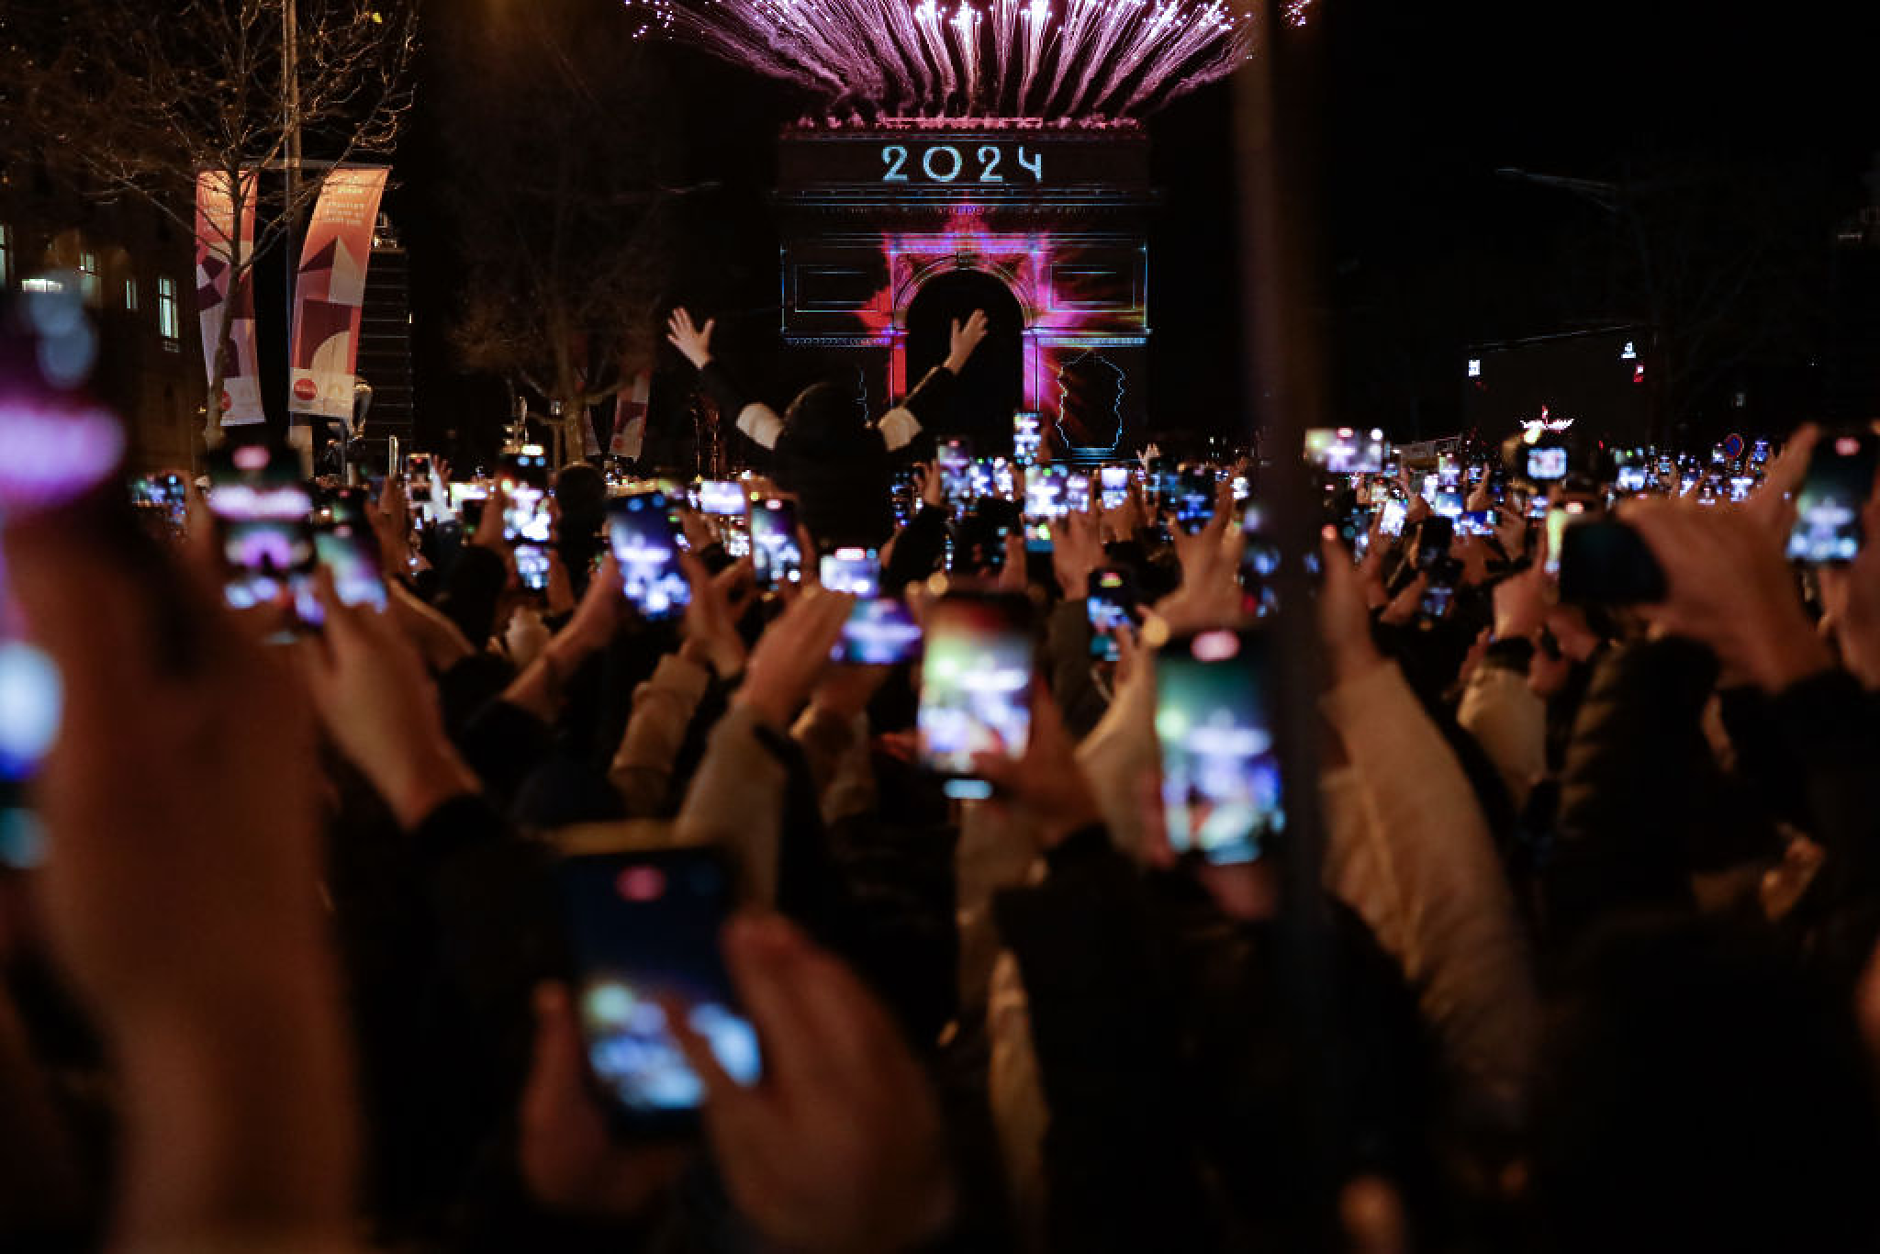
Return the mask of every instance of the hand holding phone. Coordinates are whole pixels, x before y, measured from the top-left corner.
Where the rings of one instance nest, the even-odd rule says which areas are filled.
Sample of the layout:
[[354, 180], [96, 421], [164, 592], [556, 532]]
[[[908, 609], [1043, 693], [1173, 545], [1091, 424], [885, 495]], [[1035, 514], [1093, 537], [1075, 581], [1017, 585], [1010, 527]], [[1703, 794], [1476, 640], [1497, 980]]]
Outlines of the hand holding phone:
[[715, 849], [689, 849], [570, 857], [560, 863], [556, 876], [578, 979], [576, 1001], [590, 1071], [609, 1099], [616, 1124], [628, 1135], [667, 1136], [696, 1126], [705, 1097], [705, 1085], [688, 1061], [667, 1017], [672, 1011], [683, 1013], [687, 1028], [706, 1041], [720, 1068], [739, 1085], [755, 1084], [763, 1070], [757, 1034], [740, 1007], [719, 952], [719, 935], [730, 913], [730, 870]]
[[1279, 766], [1272, 732], [1270, 675], [1264, 635], [1251, 631], [1211, 630], [1176, 636], [1161, 650], [1156, 663], [1156, 733], [1161, 750], [1163, 807], [1171, 850], [1179, 855], [1194, 850], [1214, 864], [1248, 862], [1260, 858], [1266, 840], [1284, 828]]
[[991, 795], [991, 786], [979, 775], [978, 760], [987, 753], [1013, 759], [1023, 755], [1030, 729], [1033, 666], [1029, 600], [1017, 594], [953, 592], [940, 599], [928, 610], [918, 721], [922, 763], [946, 778], [949, 796], [983, 798]]

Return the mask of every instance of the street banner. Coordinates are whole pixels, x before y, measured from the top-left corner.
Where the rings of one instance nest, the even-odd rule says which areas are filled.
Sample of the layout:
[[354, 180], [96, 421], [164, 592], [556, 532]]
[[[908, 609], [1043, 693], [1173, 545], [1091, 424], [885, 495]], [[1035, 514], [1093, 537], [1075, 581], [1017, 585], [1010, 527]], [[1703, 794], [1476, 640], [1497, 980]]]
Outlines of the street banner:
[[[247, 171], [241, 176], [242, 210], [237, 234], [231, 182], [226, 171], [206, 170], [198, 174], [195, 209], [195, 278], [200, 331], [208, 384], [213, 385], [218, 335], [225, 302], [233, 302], [229, 331], [229, 354], [225, 364], [221, 404], [221, 426], [249, 425], [265, 421], [260, 394], [252, 279], [257, 171]], [[236, 256], [248, 267], [234, 293], [229, 290]]]
[[650, 371], [641, 370], [616, 393], [615, 417], [609, 451], [611, 455], [635, 461], [642, 455], [650, 393]]
[[290, 361], [290, 408], [293, 412], [347, 420], [352, 414], [357, 353], [367, 270], [378, 209], [389, 171], [383, 167], [336, 168], [326, 175], [306, 235], [296, 281]]

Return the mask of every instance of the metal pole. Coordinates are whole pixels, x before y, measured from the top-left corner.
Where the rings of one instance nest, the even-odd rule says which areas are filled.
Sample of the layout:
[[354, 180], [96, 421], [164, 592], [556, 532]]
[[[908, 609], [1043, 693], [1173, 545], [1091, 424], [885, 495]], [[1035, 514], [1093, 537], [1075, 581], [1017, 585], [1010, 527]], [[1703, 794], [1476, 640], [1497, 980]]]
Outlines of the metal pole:
[[1286, 24], [1283, 4], [1268, 0], [1262, 7], [1262, 36], [1255, 56], [1237, 77], [1235, 94], [1239, 261], [1242, 299], [1244, 389], [1266, 462], [1257, 479], [1283, 559], [1278, 574], [1279, 610], [1271, 625], [1277, 743], [1280, 752], [1287, 821], [1282, 857], [1285, 888], [1282, 925], [1284, 1009], [1310, 1117], [1301, 1150], [1310, 1165], [1311, 1194], [1304, 1199], [1312, 1249], [1336, 1249], [1337, 1157], [1348, 1127], [1329, 1026], [1330, 966], [1321, 888], [1322, 834], [1319, 810], [1320, 641], [1306, 557], [1317, 553], [1321, 507], [1303, 457], [1303, 431], [1324, 424], [1324, 372], [1317, 230], [1320, 48], [1326, 5], [1313, 5], [1305, 29]]
[[[292, 444], [293, 421], [291, 376], [293, 351], [292, 334], [298, 255], [295, 246], [300, 184], [301, 143], [298, 81], [297, 0], [282, 0], [283, 30], [283, 121], [285, 133], [286, 189], [283, 209], [287, 224], [283, 246], [285, 282], [285, 316], [283, 331], [290, 382], [286, 392], [286, 431], [288, 442]], [[303, 469], [310, 470], [303, 457]], [[310, 442], [305, 457], [310, 457]]]

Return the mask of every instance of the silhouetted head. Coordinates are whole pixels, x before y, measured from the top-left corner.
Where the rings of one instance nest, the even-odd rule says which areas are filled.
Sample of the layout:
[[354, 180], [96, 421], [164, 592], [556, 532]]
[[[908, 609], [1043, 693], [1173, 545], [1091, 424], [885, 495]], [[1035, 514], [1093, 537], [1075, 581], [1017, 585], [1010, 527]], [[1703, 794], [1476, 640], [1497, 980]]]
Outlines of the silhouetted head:
[[867, 416], [855, 387], [824, 381], [807, 387], [791, 402], [784, 416], [786, 438], [808, 446], [827, 447], [839, 451], [842, 446], [861, 437], [867, 426]]

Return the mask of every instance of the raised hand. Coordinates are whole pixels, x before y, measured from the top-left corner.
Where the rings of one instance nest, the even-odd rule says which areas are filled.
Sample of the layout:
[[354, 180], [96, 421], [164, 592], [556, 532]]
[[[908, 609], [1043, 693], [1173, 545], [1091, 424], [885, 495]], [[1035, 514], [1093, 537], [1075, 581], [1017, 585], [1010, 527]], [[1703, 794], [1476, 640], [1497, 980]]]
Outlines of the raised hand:
[[1075, 832], [1101, 822], [1101, 814], [1091, 788], [1075, 756], [1075, 746], [1046, 687], [1040, 681], [1033, 686], [1030, 729], [1024, 754], [1018, 759], [995, 753], [975, 754], [974, 771], [993, 786], [998, 797], [1025, 813], [1034, 822], [1039, 842], [1046, 849], [1053, 848]]
[[339, 982], [318, 888], [323, 869], [312, 716], [280, 658], [243, 637], [200, 582], [173, 568], [161, 549], [131, 528], [116, 536], [108, 519], [62, 512], [7, 527], [8, 577], [31, 635], [64, 677], [63, 727], [35, 788], [50, 853], [37, 885], [53, 955], [110, 1043], [121, 1091], [120, 1186], [112, 1225], [115, 1248], [204, 1249], [224, 1245], [235, 1231], [253, 1248], [345, 1248], [352, 1231], [353, 1110]]
[[679, 1017], [673, 1026], [689, 1060], [708, 1088], [705, 1124], [716, 1164], [739, 1211], [773, 1246], [845, 1254], [917, 1248], [939, 1235], [952, 1218], [955, 1199], [940, 1111], [932, 1086], [886, 1012], [851, 971], [779, 917], [745, 917], [727, 925], [722, 946], [728, 971], [764, 1046], [765, 1076], [755, 1087], [740, 1087], [723, 1072], [709, 1046]]
[[532, 1067], [521, 1098], [518, 1122], [518, 1156], [522, 1178], [534, 1199], [553, 1209], [623, 1218], [635, 1216], [676, 1180], [693, 1154], [689, 1145], [620, 1146], [609, 1137], [605, 1115], [595, 1099], [584, 1062], [581, 1035], [568, 989], [557, 982], [539, 985], [534, 997], [535, 1031]]
[[1365, 573], [1351, 562], [1333, 526], [1322, 529], [1320, 553], [1323, 582], [1318, 597], [1318, 615], [1322, 636], [1326, 645], [1326, 662], [1330, 680], [1335, 684], [1351, 680], [1382, 664], [1383, 659], [1372, 638], [1370, 618], [1370, 596]]
[[696, 367], [702, 369], [711, 359], [710, 344], [716, 321], [708, 318], [702, 326], [695, 325], [688, 311], [681, 307], [674, 310], [668, 321], [668, 341], [689, 361]]
[[1664, 602], [1640, 609], [1659, 629], [1709, 646], [1723, 664], [1772, 692], [1831, 665], [1833, 659], [1804, 611], [1782, 549], [1782, 537], [1770, 529], [1767, 518], [1737, 510], [1700, 507], [1693, 503], [1647, 498], [1623, 503], [1619, 515], [1639, 531], [1667, 576], [1668, 592]]
[[688, 648], [721, 679], [730, 679], [744, 669], [747, 651], [736, 626], [744, 601], [741, 594], [752, 581], [752, 559], [745, 558], [715, 576], [708, 573], [702, 563], [692, 554], [681, 553], [678, 558], [691, 586], [691, 596], [682, 625]]
[[963, 323], [956, 319], [951, 323], [950, 351], [945, 363], [946, 368], [956, 375], [960, 372], [988, 332], [988, 323], [984, 310], [975, 310]]
[[787, 730], [830, 660], [830, 655], [853, 608], [854, 597], [807, 586], [791, 605], [764, 631], [751, 655], [744, 682], [734, 703], [749, 708], [761, 721], [778, 730]]
[[317, 590], [326, 617], [322, 636], [298, 644], [301, 671], [330, 741], [372, 783], [403, 828], [413, 829], [447, 799], [479, 790], [479, 784], [446, 739], [434, 687], [417, 652], [389, 617], [365, 607], [345, 607], [334, 592], [330, 575], [322, 569]]
[[1063, 597], [1068, 600], [1081, 600], [1087, 597], [1089, 575], [1103, 565], [1105, 556], [1100, 540], [1098, 521], [1088, 513], [1068, 513], [1054, 530], [1052, 556], [1054, 569]]

